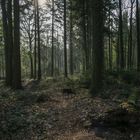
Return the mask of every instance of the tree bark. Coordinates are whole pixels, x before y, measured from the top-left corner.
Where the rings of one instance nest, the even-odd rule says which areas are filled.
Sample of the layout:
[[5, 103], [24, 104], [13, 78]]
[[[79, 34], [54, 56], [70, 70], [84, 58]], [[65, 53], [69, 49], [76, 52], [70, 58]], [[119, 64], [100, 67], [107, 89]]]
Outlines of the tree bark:
[[92, 81], [91, 90], [92, 94], [95, 93], [99, 92], [103, 85], [103, 80], [104, 64], [104, 48], [103, 41], [104, 36], [103, 38], [104, 34], [103, 36], [104, 32], [103, 29], [104, 25], [103, 18], [103, 0], [95, 0], [92, 2], [93, 10], [93, 53], [92, 57], [93, 61], [92, 74]]
[[29, 45], [30, 53], [29, 51], [30, 64], [30, 78], [32, 79], [34, 75], [33, 72], [33, 64], [32, 51], [32, 44], [31, 37], [29, 37]]
[[52, 61], [51, 64], [51, 75], [53, 78], [54, 74], [54, 13], [55, 15], [54, 10], [54, 0], [52, 0], [52, 48], [51, 61]]
[[34, 14], [35, 28], [35, 37], [34, 44], [35, 42], [34, 47], [34, 79], [36, 79], [37, 75], [37, 13], [36, 15], [37, 11], [37, 7], [36, 0], [34, 0]]
[[4, 38], [5, 48], [5, 65], [6, 69], [5, 67], [6, 71], [6, 84], [7, 86], [11, 86], [12, 84], [12, 57], [13, 41], [13, 35], [12, 20], [12, 1], [10, 0], [7, 1], [3, 0], [1, 2], [2, 13], [3, 27]]
[[136, 0], [136, 17], [137, 31], [137, 70], [140, 71], [140, 28], [139, 25], [140, 27], [139, 23], [140, 25], [139, 18], [139, 2], [140, 1]]
[[119, 39], [120, 53], [120, 68], [123, 70], [125, 66], [124, 65], [124, 50], [123, 37], [123, 27], [122, 14], [122, 0], [119, 0]]
[[40, 27], [39, 14], [39, 9], [38, 0], [37, 1], [37, 28], [38, 42], [38, 80], [41, 80], [42, 76], [41, 73], [41, 49], [40, 46], [41, 48], [40, 43]]
[[73, 69], [73, 22], [72, 9], [72, 0], [70, 0], [71, 9], [70, 10], [70, 73], [72, 76], [74, 72]]
[[13, 54], [13, 79], [12, 88], [16, 89], [20, 89], [21, 87], [21, 65], [20, 50], [20, 11], [19, 4], [19, 0], [14, 0], [14, 39]]
[[129, 37], [128, 50], [128, 68], [131, 69], [132, 65], [132, 47], [133, 43], [132, 40], [132, 36], [133, 26], [132, 28], [133, 24], [132, 26], [133, 22], [132, 24], [133, 16], [133, 5], [135, 1], [136, 0], [131, 0], [131, 6], [130, 19], [130, 26]]
[[67, 32], [66, 25], [67, 27], [66, 20], [66, 0], [64, 0], [64, 72], [66, 79], [68, 77], [67, 66]]

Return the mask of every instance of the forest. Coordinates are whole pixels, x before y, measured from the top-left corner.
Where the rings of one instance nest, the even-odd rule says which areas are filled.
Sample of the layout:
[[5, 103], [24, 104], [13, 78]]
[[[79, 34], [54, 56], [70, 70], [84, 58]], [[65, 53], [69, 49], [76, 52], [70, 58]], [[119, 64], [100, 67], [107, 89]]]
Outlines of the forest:
[[140, 140], [140, 0], [0, 0], [0, 140]]

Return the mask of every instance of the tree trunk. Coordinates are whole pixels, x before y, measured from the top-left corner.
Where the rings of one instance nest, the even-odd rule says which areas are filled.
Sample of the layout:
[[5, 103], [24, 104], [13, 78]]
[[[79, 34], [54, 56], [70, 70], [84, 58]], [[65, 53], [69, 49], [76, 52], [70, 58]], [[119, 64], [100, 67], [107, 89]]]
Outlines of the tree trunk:
[[95, 93], [96, 93], [102, 88], [103, 84], [103, 80], [104, 64], [104, 47], [103, 42], [104, 38], [103, 31], [104, 24], [103, 19], [103, 0], [95, 0], [92, 2], [93, 6], [93, 53], [92, 57], [93, 61], [92, 74], [92, 84], [91, 88], [92, 94]]
[[139, 23], [140, 25], [139, 18], [139, 2], [140, 1], [136, 0], [136, 16], [137, 30], [137, 70], [140, 71], [140, 28], [139, 25], [140, 27]]
[[111, 24], [112, 26], [111, 21], [111, 16], [110, 18], [111, 14], [110, 7], [109, 9], [109, 38], [108, 36], [109, 40], [109, 69], [112, 70], [112, 44], [111, 40], [112, 42], [111, 33], [112, 33], [111, 28]]
[[41, 53], [40, 55], [41, 51], [41, 50], [40, 46], [41, 48], [40, 43], [40, 27], [39, 14], [39, 9], [38, 0], [37, 1], [37, 28], [38, 42], [38, 80], [41, 80], [42, 77], [41, 72]]
[[89, 49], [87, 45], [87, 26], [86, 22], [87, 24], [86, 14], [86, 10], [87, 6], [86, 8], [87, 5], [85, 0], [82, 0], [82, 11], [83, 9], [82, 14], [82, 36], [83, 34], [82, 43], [84, 53], [83, 58], [83, 63], [84, 61], [83, 65], [86, 65], [82, 67], [86, 69], [83, 69], [83, 72], [84, 70], [87, 74], [89, 67], [89, 58], [88, 49]]
[[54, 0], [52, 0], [52, 48], [51, 61], [52, 61], [51, 64], [51, 75], [53, 78], [54, 74], [54, 13], [55, 15], [54, 10]]
[[119, 0], [119, 40], [120, 44], [119, 42], [120, 50], [120, 68], [123, 70], [125, 66], [124, 65], [124, 50], [123, 37], [123, 28], [122, 15], [122, 0]]
[[36, 66], [37, 62], [37, 16], [36, 12], [37, 12], [36, 4], [36, 0], [34, 0], [34, 14], [35, 28], [35, 37], [34, 44], [35, 42], [34, 47], [34, 79], [36, 79], [37, 75], [37, 64]]
[[20, 11], [19, 4], [19, 0], [14, 0], [14, 39], [13, 54], [13, 80], [12, 87], [15, 89], [20, 89], [21, 87], [21, 65], [20, 50]]
[[67, 66], [67, 33], [66, 24], [67, 26], [66, 21], [66, 0], [64, 0], [64, 72], [66, 79], [68, 77]]
[[73, 22], [72, 9], [72, 0], [70, 0], [70, 4], [71, 8], [70, 13], [70, 73], [72, 76], [74, 72], [73, 71]]
[[[8, 0], [8, 3], [5, 2], [7, 1], [3, 0], [1, 2], [2, 13], [3, 27], [4, 38], [5, 48], [5, 65], [6, 69], [5, 67], [6, 71], [6, 84], [7, 86], [11, 86], [12, 84], [12, 57], [13, 41], [13, 32], [12, 28], [13, 30], [12, 25], [12, 1], [10, 0]], [[5, 5], [7, 4], [7, 6]]]
[[32, 51], [32, 44], [30, 36], [29, 39], [29, 45], [30, 53], [29, 51], [30, 64], [30, 78], [32, 79], [34, 74], [33, 73], [33, 64]]
[[130, 25], [129, 38], [128, 51], [128, 68], [131, 69], [132, 65], [132, 44], [133, 46], [132, 42], [133, 44], [132, 39], [132, 34], [133, 28], [132, 26], [133, 22], [132, 24], [133, 16], [133, 5], [135, 0], [131, 0], [131, 6], [130, 19]]

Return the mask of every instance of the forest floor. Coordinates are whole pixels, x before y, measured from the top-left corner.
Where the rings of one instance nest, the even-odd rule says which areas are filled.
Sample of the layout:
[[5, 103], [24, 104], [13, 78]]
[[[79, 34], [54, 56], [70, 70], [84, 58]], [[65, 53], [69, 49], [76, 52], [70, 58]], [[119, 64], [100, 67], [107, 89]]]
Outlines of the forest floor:
[[[105, 119], [109, 112], [112, 112], [122, 104], [125, 106], [130, 92], [130, 85], [121, 85], [107, 87], [99, 96], [91, 97], [88, 89], [87, 89], [76, 81], [66, 80], [49, 79], [38, 82], [36, 81], [24, 81], [24, 90], [13, 91], [9, 88], [5, 87], [2, 81], [0, 83], [0, 140], [132, 140], [140, 140], [140, 127], [132, 127], [126, 126], [106, 125], [102, 125]], [[123, 116], [119, 115], [119, 120]], [[114, 117], [109, 114], [111, 119]], [[140, 118], [140, 116], [137, 117]]]

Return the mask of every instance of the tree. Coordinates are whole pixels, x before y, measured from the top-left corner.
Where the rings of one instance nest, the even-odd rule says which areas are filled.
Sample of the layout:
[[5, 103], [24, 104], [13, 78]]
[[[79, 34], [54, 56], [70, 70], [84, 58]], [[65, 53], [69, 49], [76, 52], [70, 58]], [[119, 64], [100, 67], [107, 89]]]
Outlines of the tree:
[[139, 23], [140, 25], [139, 18], [139, 2], [140, 1], [136, 0], [136, 17], [137, 31], [137, 70], [140, 71], [140, 28], [139, 25], [140, 27]]
[[12, 88], [16, 89], [20, 89], [21, 87], [21, 66], [20, 51], [20, 11], [19, 0], [14, 0], [14, 38], [13, 53], [13, 75]]
[[82, 37], [82, 43], [84, 54], [84, 58], [83, 59], [85, 60], [82, 60], [86, 63], [82, 65], [86, 66], [85, 67], [84, 69], [83, 67], [83, 72], [84, 70], [87, 74], [88, 73], [89, 67], [89, 56], [88, 58], [89, 54], [88, 49], [89, 49], [87, 43], [87, 17], [86, 19], [87, 15], [87, 12], [86, 14], [87, 11], [86, 12], [87, 9], [87, 1], [86, 0], [82, 0], [82, 16], [81, 14], [82, 18], [82, 35], [83, 39]]
[[10, 0], [7, 1], [3, 0], [1, 2], [2, 13], [3, 27], [4, 38], [5, 50], [5, 58], [6, 74], [6, 84], [7, 86], [11, 86], [12, 84], [12, 57], [13, 41], [13, 35], [12, 20], [12, 1]]
[[123, 69], [124, 69], [125, 65], [124, 64], [124, 50], [123, 37], [123, 27], [122, 14], [122, 0], [119, 0], [119, 38], [120, 52], [120, 68]]
[[21, 35], [23, 39], [22, 40], [22, 41], [27, 42], [28, 42], [28, 46], [30, 47], [26, 47], [30, 49], [29, 50], [28, 52], [30, 53], [28, 53], [30, 61], [30, 77], [31, 79], [34, 78], [34, 73], [33, 58], [33, 42], [35, 37], [34, 32], [34, 17], [33, 6], [32, 8], [29, 4], [29, 7], [26, 8], [21, 11], [21, 19], [20, 17], [21, 25]]
[[66, 0], [64, 0], [64, 72], [66, 79], [68, 77], [67, 66], [67, 33], [66, 24], [67, 26], [66, 21], [67, 23], [66, 18]]
[[34, 43], [34, 79], [36, 79], [37, 75], [37, 5], [36, 0], [34, 0], [34, 20], [35, 24], [34, 31], [35, 36]]
[[38, 80], [41, 80], [42, 76], [41, 75], [41, 53], [40, 55], [41, 51], [41, 50], [40, 46], [41, 48], [40, 43], [40, 27], [39, 14], [39, 7], [38, 0], [37, 1], [37, 29], [38, 43]]
[[133, 39], [132, 41], [133, 37], [132, 39], [133, 35], [132, 37], [133, 25], [133, 9], [134, 5], [133, 7], [135, 0], [131, 0], [131, 4], [130, 17], [130, 25], [129, 38], [128, 51], [128, 68], [131, 69], [132, 67], [132, 51], [133, 41], [132, 43]]
[[54, 18], [55, 14], [54, 9], [54, 0], [52, 0], [52, 52], [51, 56], [52, 54], [51, 59], [52, 62], [51, 67], [51, 75], [53, 78], [54, 74]]
[[109, 36], [108, 34], [109, 41], [108, 45], [109, 43], [109, 67], [111, 71], [112, 69], [112, 37], [111, 33], [112, 35], [111, 28], [112, 24], [111, 17], [111, 9], [109, 5], [109, 34], [108, 32]]
[[70, 13], [70, 43], [69, 47], [70, 51], [70, 73], [72, 76], [74, 72], [73, 67], [73, 15], [72, 11], [73, 13], [72, 6], [72, 0], [70, 0], [70, 8], [71, 6]]
[[92, 11], [93, 15], [92, 14], [93, 18], [93, 50], [92, 61], [93, 65], [92, 70], [92, 82], [91, 89], [92, 93], [96, 93], [102, 88], [103, 84], [103, 80], [104, 64], [104, 52], [103, 37], [104, 39], [103, 34], [103, 29], [104, 25], [103, 18], [103, 0], [94, 0], [92, 3], [93, 9], [93, 13]]

